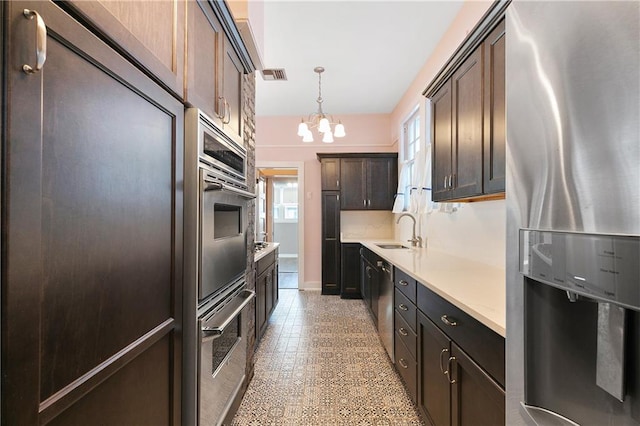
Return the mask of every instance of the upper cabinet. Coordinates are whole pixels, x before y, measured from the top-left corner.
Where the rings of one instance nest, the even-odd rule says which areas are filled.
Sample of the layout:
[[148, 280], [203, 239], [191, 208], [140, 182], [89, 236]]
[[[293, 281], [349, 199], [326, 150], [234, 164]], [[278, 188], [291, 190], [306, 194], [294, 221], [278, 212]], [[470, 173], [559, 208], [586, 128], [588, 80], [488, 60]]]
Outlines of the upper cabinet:
[[133, 62], [145, 69], [160, 83], [181, 99], [183, 95], [184, 67], [185, 3], [181, 0], [158, 1], [154, 0], [124, 1], [91, 1], [73, 0], [64, 4], [69, 6], [71, 14], [78, 15], [101, 33], [102, 37], [111, 40], [123, 55]]
[[397, 187], [397, 154], [387, 154], [383, 156], [358, 158], [342, 158], [340, 166], [341, 186], [341, 210], [392, 210], [394, 197]]
[[199, 108], [212, 118], [216, 123], [228, 135], [238, 143], [242, 145], [242, 92], [243, 76], [245, 69], [230, 39], [225, 33], [218, 15], [209, 2], [201, 0], [187, 1], [187, 76], [185, 84], [185, 101], [189, 104]]
[[323, 191], [326, 190], [340, 191], [340, 165], [341, 163], [340, 158], [321, 158], [321, 188]]
[[432, 104], [431, 112], [432, 160], [433, 201], [463, 201], [504, 198], [505, 182], [505, 29], [503, 17], [507, 2], [496, 2], [425, 91]]

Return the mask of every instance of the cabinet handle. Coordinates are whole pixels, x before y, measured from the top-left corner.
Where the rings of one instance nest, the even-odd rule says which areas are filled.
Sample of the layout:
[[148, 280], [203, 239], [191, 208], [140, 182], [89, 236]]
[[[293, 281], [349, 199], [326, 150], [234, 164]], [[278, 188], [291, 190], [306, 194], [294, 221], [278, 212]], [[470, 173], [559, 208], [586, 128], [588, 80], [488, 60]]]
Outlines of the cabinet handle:
[[446, 375], [448, 374], [448, 370], [445, 370], [443, 366], [443, 362], [442, 355], [449, 352], [450, 351], [446, 348], [445, 348], [441, 351], [439, 359], [440, 369], [443, 374]]
[[445, 373], [447, 376], [448, 380], [450, 384], [454, 384], [456, 383], [456, 379], [452, 379], [451, 376], [452, 368], [452, 362], [456, 362], [456, 358], [452, 356], [453, 357], [449, 357], [447, 364], [447, 370]]
[[447, 189], [447, 180], [448, 176], [445, 176], [444, 178], [443, 185], [444, 189]]
[[221, 96], [219, 96], [218, 99], [218, 103], [217, 107], [216, 116], [224, 122], [225, 115], [224, 106], [224, 98]]
[[339, 180], [336, 180], [336, 187], [340, 188], [339, 187]]
[[408, 286], [408, 282], [404, 280], [401, 280], [397, 283], [401, 286]]
[[401, 334], [403, 336], [408, 336], [408, 332], [402, 327], [401, 326], [398, 330], [399, 334]]
[[336, 196], [337, 201], [341, 200], [340, 199], [340, 195], [339, 194], [337, 195]]
[[398, 362], [401, 366], [402, 368], [407, 369], [408, 369], [408, 365], [404, 359], [400, 358], [398, 361]]
[[[223, 97], [224, 107], [224, 113], [223, 120], [223, 124], [228, 124], [230, 123], [231, 113], [229, 104], [226, 99], [226, 98]], [[228, 115], [228, 120], [227, 117], [227, 113]]]
[[363, 206], [367, 207], [366, 206], [366, 200], [363, 200]]
[[401, 303], [402, 304], [399, 304], [398, 308], [404, 311], [408, 311], [408, 307], [405, 305]]
[[27, 64], [22, 65], [22, 70], [27, 74], [32, 74], [36, 73], [42, 69], [46, 60], [47, 42], [47, 33], [46, 26], [42, 17], [37, 11], [28, 9], [23, 9], [23, 16], [27, 19], [31, 20], [35, 15], [36, 19], [36, 64], [34, 68]]
[[370, 206], [371, 204], [371, 200], [369, 200], [371, 199], [367, 200], [367, 205]]
[[458, 325], [457, 320], [451, 317], [448, 317], [446, 314], [441, 316], [441, 321], [447, 325], [450, 326], [456, 326]]

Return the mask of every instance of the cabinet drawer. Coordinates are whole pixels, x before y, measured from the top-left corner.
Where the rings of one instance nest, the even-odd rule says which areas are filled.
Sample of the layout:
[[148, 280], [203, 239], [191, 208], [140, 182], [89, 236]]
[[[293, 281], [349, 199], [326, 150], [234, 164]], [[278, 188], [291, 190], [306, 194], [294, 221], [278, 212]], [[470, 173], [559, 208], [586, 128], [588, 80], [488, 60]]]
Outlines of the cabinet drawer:
[[417, 335], [411, 328], [398, 312], [396, 310], [395, 315], [395, 332], [396, 340], [401, 340], [415, 359], [416, 357]]
[[414, 331], [416, 330], [416, 306], [402, 293], [396, 289], [395, 292], [395, 309], [398, 314], [404, 319], [410, 328]]
[[429, 318], [467, 353], [503, 387], [505, 382], [505, 342], [504, 338], [452, 304], [422, 285], [418, 285], [417, 292], [418, 308]]
[[402, 292], [412, 303], [416, 304], [416, 280], [412, 278], [407, 274], [401, 270], [395, 267], [395, 284], [396, 288]]
[[266, 255], [257, 262], [257, 266], [256, 271], [257, 275], [261, 275], [263, 272], [267, 270], [269, 266], [275, 263], [275, 255], [276, 251], [275, 250], [270, 253]]
[[396, 368], [399, 373], [412, 400], [415, 404], [417, 401], [417, 365], [415, 360], [411, 354], [402, 342], [398, 340], [395, 340], [394, 348], [395, 358], [396, 359], [395, 364]]

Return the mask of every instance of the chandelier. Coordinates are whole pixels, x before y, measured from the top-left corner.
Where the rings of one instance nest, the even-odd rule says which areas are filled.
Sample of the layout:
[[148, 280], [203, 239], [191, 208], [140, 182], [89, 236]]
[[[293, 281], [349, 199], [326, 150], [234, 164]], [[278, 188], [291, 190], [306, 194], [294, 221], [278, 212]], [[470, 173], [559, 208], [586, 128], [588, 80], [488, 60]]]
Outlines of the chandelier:
[[[311, 129], [317, 128], [319, 132], [323, 135], [322, 142], [326, 143], [330, 143], [334, 142], [334, 137], [343, 137], [346, 135], [344, 126], [339, 120], [336, 124], [332, 116], [325, 114], [322, 109], [321, 80], [321, 74], [325, 71], [323, 67], [319, 66], [314, 68], [314, 72], [318, 73], [319, 89], [319, 94], [316, 101], [318, 105], [317, 112], [310, 114], [307, 120], [302, 119], [298, 127], [298, 136], [302, 136], [302, 142], [312, 142], [314, 141]], [[335, 126], [333, 132], [331, 126]]]

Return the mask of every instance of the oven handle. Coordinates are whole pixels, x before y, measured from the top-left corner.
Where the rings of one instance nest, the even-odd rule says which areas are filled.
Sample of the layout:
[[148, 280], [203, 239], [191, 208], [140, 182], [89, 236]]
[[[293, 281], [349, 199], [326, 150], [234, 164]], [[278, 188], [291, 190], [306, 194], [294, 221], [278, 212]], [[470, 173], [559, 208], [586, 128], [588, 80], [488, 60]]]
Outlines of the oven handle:
[[211, 191], [228, 191], [236, 194], [241, 196], [245, 198], [256, 198], [255, 194], [232, 187], [224, 185], [223, 183], [212, 181], [204, 179], [204, 186], [203, 190], [206, 192]]
[[220, 311], [211, 318], [206, 321], [201, 328], [201, 337], [203, 343], [217, 338], [223, 334], [225, 329], [232, 321], [246, 306], [254, 298], [256, 293], [253, 291], [245, 289], [239, 294]]

